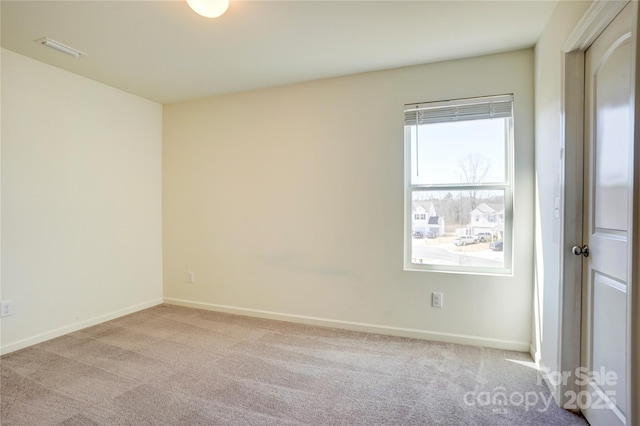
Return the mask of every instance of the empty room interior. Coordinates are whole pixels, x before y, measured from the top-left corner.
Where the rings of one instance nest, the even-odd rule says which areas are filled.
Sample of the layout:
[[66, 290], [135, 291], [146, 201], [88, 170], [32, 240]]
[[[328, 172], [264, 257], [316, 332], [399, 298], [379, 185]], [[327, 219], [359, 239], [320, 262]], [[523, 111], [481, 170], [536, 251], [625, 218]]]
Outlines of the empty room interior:
[[640, 425], [638, 330], [637, 257], [640, 153], [634, 152], [638, 4], [634, 1], [399, 1], [182, 1], [1, 1], [1, 129], [0, 422], [4, 425], [228, 424], [233, 425], [465, 425]]

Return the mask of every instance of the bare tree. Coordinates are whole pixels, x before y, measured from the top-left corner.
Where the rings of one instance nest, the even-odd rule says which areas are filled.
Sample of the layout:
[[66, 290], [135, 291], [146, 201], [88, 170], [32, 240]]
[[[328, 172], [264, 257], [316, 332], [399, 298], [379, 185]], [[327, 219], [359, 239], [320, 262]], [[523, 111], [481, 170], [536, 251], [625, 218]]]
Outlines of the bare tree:
[[[456, 173], [462, 183], [483, 183], [490, 173], [491, 165], [491, 161], [480, 153], [473, 153], [460, 158], [457, 163], [459, 169]], [[468, 191], [471, 206], [471, 210], [475, 209], [478, 204], [478, 200], [482, 192], [473, 188]]]

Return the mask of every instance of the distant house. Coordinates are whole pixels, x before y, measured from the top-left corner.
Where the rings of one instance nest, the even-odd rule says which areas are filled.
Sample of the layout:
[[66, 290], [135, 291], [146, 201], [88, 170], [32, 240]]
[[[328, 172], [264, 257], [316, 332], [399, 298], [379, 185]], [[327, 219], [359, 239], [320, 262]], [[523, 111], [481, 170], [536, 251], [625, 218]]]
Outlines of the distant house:
[[504, 204], [480, 203], [470, 214], [470, 222], [469, 227], [472, 235], [477, 235], [482, 232], [489, 232], [497, 238], [502, 240], [502, 235], [504, 228]]
[[445, 232], [445, 222], [444, 217], [440, 216], [431, 216], [428, 221], [428, 227], [427, 232], [432, 232], [436, 236], [442, 236]]
[[444, 217], [437, 215], [433, 202], [427, 201], [419, 201], [413, 203], [412, 222], [412, 230], [414, 234], [422, 234], [423, 236], [432, 235], [437, 237], [443, 235], [445, 231], [445, 224]]

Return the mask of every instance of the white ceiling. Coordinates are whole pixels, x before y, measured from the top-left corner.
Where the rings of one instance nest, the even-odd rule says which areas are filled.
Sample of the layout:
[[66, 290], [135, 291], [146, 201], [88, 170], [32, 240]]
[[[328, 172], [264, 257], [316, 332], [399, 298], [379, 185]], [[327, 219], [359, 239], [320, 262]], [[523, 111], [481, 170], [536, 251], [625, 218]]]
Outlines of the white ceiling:
[[[269, 0], [233, 1], [225, 15], [216, 19], [207, 19], [195, 14], [184, 1], [163, 0], [159, 1], [61, 1], [1, 0], [1, 46], [21, 54], [161, 103], [168, 103], [226, 93], [356, 73], [500, 52], [533, 46], [539, 37], [558, 0], [460, 1], [358, 1], [273, 1]], [[46, 36], [87, 53], [87, 57], [76, 59], [33, 42]]]

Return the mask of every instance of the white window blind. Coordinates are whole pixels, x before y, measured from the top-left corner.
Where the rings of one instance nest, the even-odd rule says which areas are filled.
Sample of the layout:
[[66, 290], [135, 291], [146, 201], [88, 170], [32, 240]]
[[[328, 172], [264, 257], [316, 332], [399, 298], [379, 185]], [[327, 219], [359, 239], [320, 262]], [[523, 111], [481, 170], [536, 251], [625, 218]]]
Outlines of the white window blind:
[[512, 117], [513, 95], [497, 96], [471, 99], [467, 100], [458, 100], [434, 102], [430, 103], [410, 104], [405, 106], [404, 121], [406, 126], [470, 120], [497, 118], [505, 118]]

